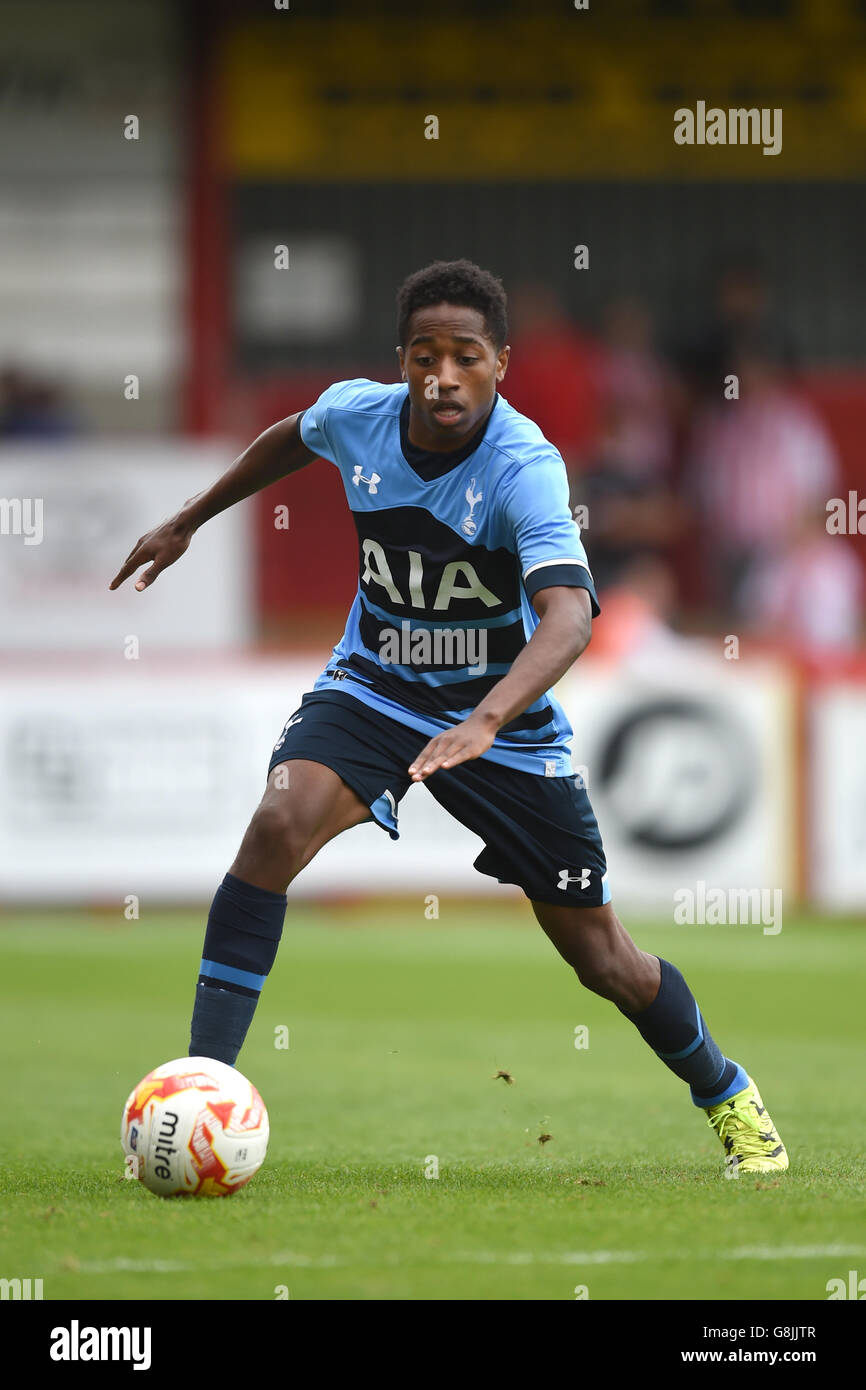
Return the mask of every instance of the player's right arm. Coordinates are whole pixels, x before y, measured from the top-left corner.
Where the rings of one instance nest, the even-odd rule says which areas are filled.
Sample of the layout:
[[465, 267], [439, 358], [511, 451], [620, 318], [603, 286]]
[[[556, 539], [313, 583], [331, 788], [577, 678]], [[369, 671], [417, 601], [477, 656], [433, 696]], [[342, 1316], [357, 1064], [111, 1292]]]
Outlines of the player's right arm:
[[109, 587], [113, 591], [143, 564], [149, 562], [149, 567], [136, 582], [135, 589], [142, 590], [149, 586], [162, 571], [177, 560], [186, 550], [196, 530], [214, 516], [313, 461], [318, 456], [303, 443], [299, 428], [300, 412], [277, 423], [262, 433], [212, 486], [186, 502], [177, 514], [139, 539]]

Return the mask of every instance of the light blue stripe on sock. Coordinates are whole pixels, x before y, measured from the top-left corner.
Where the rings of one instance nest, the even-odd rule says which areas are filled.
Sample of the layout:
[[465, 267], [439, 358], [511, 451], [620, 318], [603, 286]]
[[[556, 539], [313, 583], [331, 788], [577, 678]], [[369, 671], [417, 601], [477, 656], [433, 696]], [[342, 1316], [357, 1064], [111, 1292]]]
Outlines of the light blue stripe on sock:
[[261, 975], [202, 958], [199, 973], [204, 976], [222, 980], [240, 985], [261, 992], [266, 979], [266, 975]]
[[727, 1100], [747, 1088], [749, 1084], [748, 1075], [741, 1066], [737, 1063], [737, 1072], [733, 1080], [727, 1088], [716, 1096], [706, 1097], [697, 1097], [693, 1091], [691, 1092], [693, 1103], [700, 1108], [708, 1108]]

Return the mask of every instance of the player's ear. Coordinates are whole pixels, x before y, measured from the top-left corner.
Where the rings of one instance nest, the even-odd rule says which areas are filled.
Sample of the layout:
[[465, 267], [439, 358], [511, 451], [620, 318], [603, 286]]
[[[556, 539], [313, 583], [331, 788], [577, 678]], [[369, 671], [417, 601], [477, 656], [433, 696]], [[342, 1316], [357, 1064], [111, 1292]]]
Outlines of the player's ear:
[[401, 380], [405, 381], [406, 377], [405, 362], [403, 348], [398, 345], [396, 349], [397, 354], [400, 367]]
[[505, 344], [497, 355], [496, 374], [496, 381], [501, 383], [506, 373], [511, 351], [510, 345]]

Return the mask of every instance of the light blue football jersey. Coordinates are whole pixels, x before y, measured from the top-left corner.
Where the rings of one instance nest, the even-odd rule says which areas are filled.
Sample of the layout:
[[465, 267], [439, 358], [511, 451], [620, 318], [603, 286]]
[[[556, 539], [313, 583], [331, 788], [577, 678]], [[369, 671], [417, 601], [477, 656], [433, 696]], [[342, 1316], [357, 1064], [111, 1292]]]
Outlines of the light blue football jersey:
[[[344, 633], [314, 690], [339, 689], [384, 714], [431, 737], [467, 717], [508, 670], [540, 622], [530, 601], [535, 592], [552, 584], [587, 588], [595, 617], [600, 610], [580, 533], [570, 511], [567, 474], [561, 457], [535, 424], [498, 396], [484, 426], [462, 450], [443, 455], [421, 452], [408, 441], [408, 386], [358, 379], [334, 383], [302, 417], [299, 430], [307, 448], [338, 466], [359, 538], [359, 584]], [[572, 726], [549, 691], [501, 729], [484, 757], [520, 770], [550, 776], [570, 775]]]

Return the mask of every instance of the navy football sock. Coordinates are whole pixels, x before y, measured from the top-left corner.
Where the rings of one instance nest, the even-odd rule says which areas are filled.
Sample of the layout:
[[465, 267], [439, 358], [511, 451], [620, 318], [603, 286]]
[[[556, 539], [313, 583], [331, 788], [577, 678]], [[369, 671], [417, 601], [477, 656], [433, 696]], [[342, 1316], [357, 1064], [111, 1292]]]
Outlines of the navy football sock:
[[234, 1065], [253, 1017], [265, 979], [273, 964], [281, 936], [286, 908], [286, 896], [253, 886], [227, 873], [214, 898], [209, 915], [192, 1019], [189, 1055], [210, 1057]]
[[703, 1108], [716, 1104], [746, 1088], [749, 1079], [742, 1067], [723, 1056], [710, 1034], [693, 995], [680, 971], [672, 964], [660, 958], [661, 982], [657, 997], [648, 1008], [636, 1014], [621, 1012], [634, 1023], [644, 1040], [679, 1078], [689, 1083], [694, 1104]]

